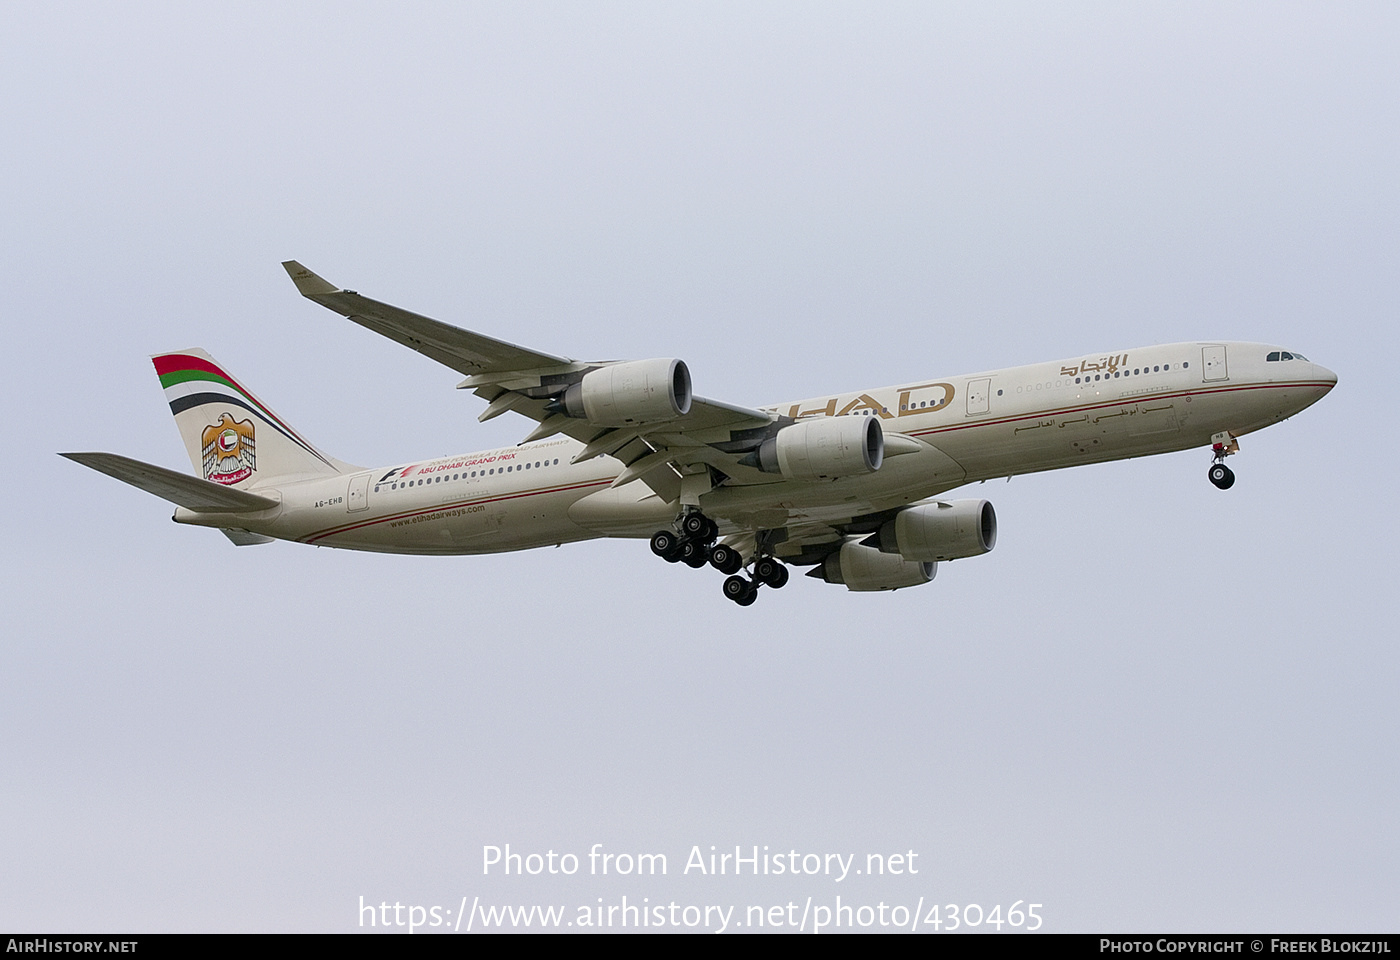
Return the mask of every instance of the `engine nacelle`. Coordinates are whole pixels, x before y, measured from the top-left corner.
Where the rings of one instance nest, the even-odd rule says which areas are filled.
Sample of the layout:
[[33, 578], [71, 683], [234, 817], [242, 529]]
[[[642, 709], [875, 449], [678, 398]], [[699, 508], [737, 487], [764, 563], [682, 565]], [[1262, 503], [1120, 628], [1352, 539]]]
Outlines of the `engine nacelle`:
[[562, 396], [561, 409], [566, 415], [606, 426], [619, 426], [671, 420], [689, 413], [692, 398], [691, 381], [686, 363], [677, 359], [653, 359], [618, 363], [588, 372], [579, 383], [570, 385]]
[[909, 561], [932, 561], [951, 560], [985, 554], [994, 548], [997, 530], [995, 512], [990, 502], [985, 500], [959, 500], [911, 507], [903, 510], [879, 529], [877, 542], [870, 544], [886, 554], [896, 554]]
[[877, 591], [892, 590], [924, 584], [934, 579], [936, 572], [936, 563], [907, 561], [900, 557], [891, 555], [853, 541], [847, 541], [840, 549], [826, 558], [814, 574], [829, 583], [845, 584], [850, 591]]
[[775, 436], [765, 441], [758, 451], [757, 464], [762, 470], [798, 480], [821, 480], [869, 474], [879, 469], [885, 456], [883, 432], [878, 417], [841, 416], [804, 420], [782, 428]]

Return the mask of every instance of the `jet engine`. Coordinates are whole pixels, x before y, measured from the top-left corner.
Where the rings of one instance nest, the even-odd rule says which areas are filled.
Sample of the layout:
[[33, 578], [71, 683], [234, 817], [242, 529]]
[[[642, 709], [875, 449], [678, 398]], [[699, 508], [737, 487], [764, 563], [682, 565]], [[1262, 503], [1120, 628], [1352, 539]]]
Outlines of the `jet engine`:
[[861, 544], [850, 539], [807, 575], [821, 578], [829, 583], [845, 584], [849, 590], [862, 592], [892, 590], [924, 584], [934, 579], [937, 565], [931, 562], [908, 561]]
[[959, 500], [913, 506], [900, 511], [893, 519], [883, 524], [877, 534], [862, 542], [887, 554], [895, 554], [909, 561], [932, 561], [951, 560], [984, 554], [992, 550], [996, 541], [996, 517], [991, 502], [984, 500]]
[[551, 406], [552, 410], [605, 426], [619, 426], [671, 420], [689, 413], [692, 397], [691, 380], [686, 363], [677, 359], [653, 359], [617, 363], [591, 371], [578, 382], [569, 386]]
[[766, 472], [782, 474], [787, 479], [804, 480], [833, 479], [872, 473], [880, 468], [884, 455], [884, 438], [878, 417], [818, 417], [791, 424], [781, 429], [758, 448], [755, 465]]

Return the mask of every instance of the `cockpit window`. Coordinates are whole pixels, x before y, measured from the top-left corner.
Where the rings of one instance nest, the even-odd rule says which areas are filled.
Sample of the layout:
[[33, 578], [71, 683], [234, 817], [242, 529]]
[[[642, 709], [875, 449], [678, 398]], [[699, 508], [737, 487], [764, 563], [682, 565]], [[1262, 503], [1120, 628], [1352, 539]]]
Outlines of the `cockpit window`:
[[1280, 360], [1280, 352], [1274, 351], [1268, 354], [1266, 358], [1266, 362], [1276, 362]]
[[1308, 362], [1306, 357], [1299, 353], [1286, 351], [1272, 351], [1266, 357], [1266, 362], [1298, 360]]

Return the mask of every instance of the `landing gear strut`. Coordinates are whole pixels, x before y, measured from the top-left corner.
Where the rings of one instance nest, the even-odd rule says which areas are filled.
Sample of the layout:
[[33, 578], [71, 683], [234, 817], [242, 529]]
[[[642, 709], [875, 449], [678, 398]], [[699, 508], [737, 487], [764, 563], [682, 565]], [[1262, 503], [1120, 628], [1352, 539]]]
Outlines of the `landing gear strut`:
[[1224, 464], [1224, 458], [1239, 451], [1239, 443], [1228, 431], [1224, 431], [1211, 437], [1212, 444], [1213, 462], [1208, 472], [1208, 477], [1211, 483], [1220, 489], [1225, 490], [1233, 486], [1235, 480], [1235, 476], [1232, 470]]

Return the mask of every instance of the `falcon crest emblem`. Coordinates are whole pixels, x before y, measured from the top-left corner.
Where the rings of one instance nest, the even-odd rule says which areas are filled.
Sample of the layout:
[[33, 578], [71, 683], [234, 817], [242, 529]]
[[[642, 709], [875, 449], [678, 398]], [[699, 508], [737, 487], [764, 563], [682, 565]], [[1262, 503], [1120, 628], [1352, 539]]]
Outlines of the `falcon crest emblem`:
[[235, 422], [229, 413], [223, 413], [219, 423], [208, 426], [202, 431], [202, 462], [204, 479], [224, 485], [234, 485], [250, 477], [255, 468], [254, 424], [249, 420]]

